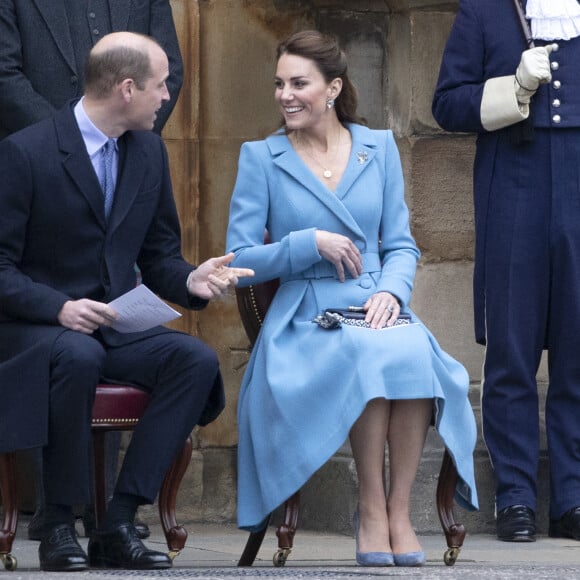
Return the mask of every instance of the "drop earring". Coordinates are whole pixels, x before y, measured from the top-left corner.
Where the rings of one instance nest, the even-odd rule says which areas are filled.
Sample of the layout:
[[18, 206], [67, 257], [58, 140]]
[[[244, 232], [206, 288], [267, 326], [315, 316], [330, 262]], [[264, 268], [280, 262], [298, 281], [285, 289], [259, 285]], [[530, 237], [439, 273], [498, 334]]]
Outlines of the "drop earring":
[[329, 108], [329, 110], [333, 108], [335, 103], [335, 99], [332, 98], [328, 98], [326, 104], [328, 110]]

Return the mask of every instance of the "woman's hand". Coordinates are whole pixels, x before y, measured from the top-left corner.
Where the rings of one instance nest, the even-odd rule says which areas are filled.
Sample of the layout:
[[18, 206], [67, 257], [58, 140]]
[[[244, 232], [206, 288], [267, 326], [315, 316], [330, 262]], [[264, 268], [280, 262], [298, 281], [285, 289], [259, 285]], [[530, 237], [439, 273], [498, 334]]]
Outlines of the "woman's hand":
[[386, 326], [389, 327], [393, 325], [397, 319], [400, 312], [400, 305], [397, 298], [388, 292], [382, 291], [371, 296], [366, 302], [364, 306], [366, 313], [365, 321], [370, 324], [371, 328], [378, 329]]
[[315, 237], [318, 251], [324, 258], [332, 263], [335, 267], [340, 281], [345, 282], [345, 268], [353, 278], [357, 278], [362, 272], [362, 257], [360, 252], [353, 242], [346, 236], [322, 230], [316, 230]]

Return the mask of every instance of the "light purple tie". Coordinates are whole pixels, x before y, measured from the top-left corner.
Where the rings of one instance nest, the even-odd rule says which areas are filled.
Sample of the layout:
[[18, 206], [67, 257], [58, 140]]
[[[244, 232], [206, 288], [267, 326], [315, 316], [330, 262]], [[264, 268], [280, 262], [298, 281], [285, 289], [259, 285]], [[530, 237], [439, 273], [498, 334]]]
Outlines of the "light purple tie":
[[102, 179], [101, 186], [104, 194], [105, 202], [105, 215], [108, 219], [112, 206], [114, 197], [115, 183], [113, 172], [113, 163], [115, 152], [115, 142], [113, 139], [109, 139], [101, 148]]

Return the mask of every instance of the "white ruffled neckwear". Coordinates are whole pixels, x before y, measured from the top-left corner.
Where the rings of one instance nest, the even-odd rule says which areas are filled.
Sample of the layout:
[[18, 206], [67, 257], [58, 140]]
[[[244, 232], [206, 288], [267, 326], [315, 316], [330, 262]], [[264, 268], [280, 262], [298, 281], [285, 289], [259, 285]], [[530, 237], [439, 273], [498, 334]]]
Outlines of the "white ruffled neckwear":
[[531, 20], [531, 29], [533, 38], [545, 40], [549, 41], [554, 40], [569, 40], [580, 35], [580, 5], [577, 0], [528, 0], [526, 7], [526, 17]]

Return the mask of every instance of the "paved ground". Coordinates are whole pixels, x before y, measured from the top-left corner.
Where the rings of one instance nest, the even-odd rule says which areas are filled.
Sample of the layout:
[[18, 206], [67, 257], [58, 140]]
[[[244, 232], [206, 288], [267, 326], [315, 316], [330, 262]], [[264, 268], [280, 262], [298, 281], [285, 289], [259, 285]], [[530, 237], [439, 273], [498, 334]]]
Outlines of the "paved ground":
[[[239, 569], [236, 565], [248, 535], [232, 526], [200, 525], [188, 525], [189, 536], [186, 547], [176, 558], [172, 569], [154, 572], [91, 570], [80, 573], [44, 573], [38, 569], [37, 543], [26, 540], [26, 521], [22, 521], [12, 551], [18, 562], [17, 571], [9, 572], [0, 567], [0, 580], [112, 580], [137, 578], [154, 580], [161, 578], [198, 579], [268, 579], [301, 578], [349, 580], [373, 579], [381, 576], [396, 578], [425, 578], [430, 580], [511, 579], [518, 580], [522, 578], [567, 580], [580, 580], [580, 541], [540, 538], [533, 544], [518, 544], [498, 542], [492, 536], [482, 535], [468, 536], [455, 566], [446, 566], [443, 561], [443, 554], [447, 548], [443, 535], [423, 536], [421, 540], [427, 555], [427, 565], [422, 568], [379, 568], [373, 569], [357, 567], [354, 561], [354, 540], [347, 536], [299, 530], [295, 538], [294, 547], [285, 567], [275, 568], [272, 564], [272, 557], [278, 545], [273, 528], [267, 535], [254, 567]], [[154, 526], [152, 536], [146, 543], [154, 549], [166, 550], [161, 529]], [[86, 548], [86, 539], [80, 541]]]

